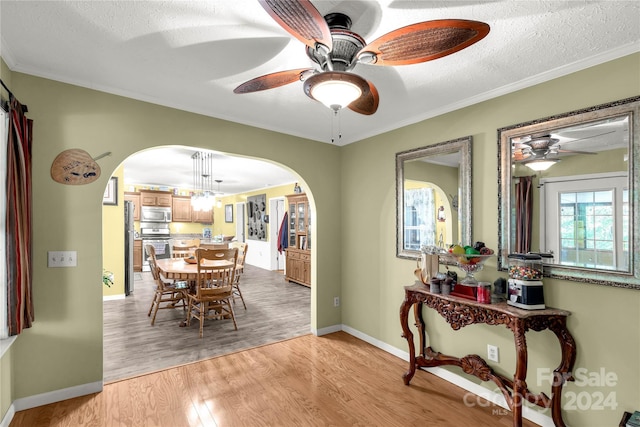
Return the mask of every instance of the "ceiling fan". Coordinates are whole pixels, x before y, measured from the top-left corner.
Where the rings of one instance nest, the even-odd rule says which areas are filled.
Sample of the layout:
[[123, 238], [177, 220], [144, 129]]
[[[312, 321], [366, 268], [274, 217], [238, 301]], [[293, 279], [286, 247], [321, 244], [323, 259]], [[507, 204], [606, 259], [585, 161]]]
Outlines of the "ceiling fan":
[[408, 65], [437, 59], [457, 52], [483, 39], [490, 31], [489, 25], [479, 21], [451, 19], [436, 20], [417, 23], [394, 30], [367, 44], [363, 38], [350, 30], [352, 22], [347, 15], [340, 13], [330, 13], [324, 17], [308, 0], [259, 0], [260, 4], [278, 24], [306, 45], [307, 56], [319, 67], [281, 71], [254, 78], [236, 87], [233, 93], [242, 94], [271, 89], [299, 81], [304, 81], [303, 89], [306, 95], [321, 102], [335, 111], [347, 107], [357, 113], [370, 115], [376, 112], [379, 104], [379, 94], [374, 84], [350, 71], [359, 63], [385, 66]]

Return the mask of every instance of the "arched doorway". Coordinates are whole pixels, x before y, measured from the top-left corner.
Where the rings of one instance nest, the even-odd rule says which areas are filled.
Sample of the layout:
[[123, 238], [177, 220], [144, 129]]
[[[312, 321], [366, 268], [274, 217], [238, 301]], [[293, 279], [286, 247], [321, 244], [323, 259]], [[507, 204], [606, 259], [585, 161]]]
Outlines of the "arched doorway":
[[[125, 298], [121, 287], [107, 295], [103, 304], [104, 328], [104, 380], [108, 382], [215, 356], [229, 352], [277, 341], [310, 332], [310, 289], [285, 282], [282, 272], [274, 272], [262, 267], [262, 257], [269, 266], [271, 255], [268, 250], [271, 243], [248, 240], [249, 245], [247, 274], [243, 278], [243, 295], [256, 298], [247, 302], [246, 324], [239, 315], [239, 332], [232, 332], [224, 328], [210, 327], [201, 341], [197, 336], [197, 325], [191, 327], [192, 331], [178, 327], [180, 318], [185, 315], [179, 309], [169, 315], [160, 312], [153, 327], [147, 314], [151, 301], [151, 289], [153, 283], [148, 272], [135, 272], [134, 291]], [[280, 197], [293, 192], [293, 184], [302, 180], [299, 176], [278, 167], [291, 175], [290, 183], [266, 187], [256, 186], [256, 190], [234, 195], [229, 194], [221, 197], [221, 208], [214, 208], [214, 224], [175, 223], [170, 225], [171, 236], [189, 237], [193, 234], [202, 234], [203, 229], [210, 228], [213, 235], [226, 234], [228, 230], [235, 230], [237, 225], [234, 221], [227, 223], [224, 213], [225, 206], [234, 206], [246, 200], [246, 195], [258, 192]], [[124, 208], [120, 207], [114, 212], [106, 212], [107, 206], [103, 210], [103, 262], [106, 269], [117, 270], [116, 281], [122, 271], [122, 267], [112, 268], [107, 264], [124, 258], [124, 240], [121, 235]], [[177, 186], [178, 181], [150, 182], [145, 184], [127, 179], [127, 163], [133, 154], [119, 166], [113, 174], [120, 184], [119, 191], [122, 200], [129, 193], [148, 187], [158, 190], [176, 192], [178, 197], [188, 197], [190, 188], [188, 180], [183, 180], [185, 187]], [[146, 161], [143, 166], [162, 169], [166, 175], [170, 170], [155, 162]], [[176, 147], [171, 147], [167, 155], [173, 163], [177, 162]], [[276, 311], [281, 315], [269, 318], [265, 313], [278, 306], [283, 306]], [[299, 324], [293, 324], [291, 318], [300, 321], [301, 313], [304, 320], [302, 330]], [[249, 281], [259, 282], [262, 289], [252, 289]], [[194, 152], [200, 149], [180, 146], [180, 150]], [[163, 147], [146, 150], [144, 152], [168, 150]], [[174, 166], [175, 174], [184, 176], [184, 172]], [[226, 156], [236, 159], [241, 157], [220, 154], [220, 162]], [[252, 315], [256, 312], [264, 314], [261, 320]], [[235, 212], [233, 220], [243, 217]], [[237, 311], [243, 312], [242, 305], [236, 306]], [[140, 233], [140, 225], [136, 224], [136, 232]], [[251, 254], [254, 260], [252, 267]], [[171, 182], [177, 185], [167, 185]]]

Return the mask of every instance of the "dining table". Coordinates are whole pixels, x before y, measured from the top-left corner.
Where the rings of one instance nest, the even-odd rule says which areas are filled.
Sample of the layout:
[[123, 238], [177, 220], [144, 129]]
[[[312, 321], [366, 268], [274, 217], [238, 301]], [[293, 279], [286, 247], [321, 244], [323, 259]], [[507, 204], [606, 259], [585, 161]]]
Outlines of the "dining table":
[[[186, 258], [166, 258], [156, 260], [156, 265], [161, 275], [169, 280], [173, 280], [178, 289], [182, 288], [186, 292], [195, 294], [198, 271], [197, 264], [186, 261]], [[226, 267], [234, 265], [232, 261], [226, 260], [203, 260], [201, 265], [209, 267]], [[187, 323], [187, 319], [180, 322], [179, 326], [184, 327]], [[184, 282], [183, 286], [178, 286], [178, 282]]]
[[[185, 260], [188, 258], [167, 258], [165, 259], [157, 259], [156, 264], [162, 276], [169, 280], [191, 282], [195, 283], [197, 279], [198, 269], [196, 263], [191, 263]], [[201, 265], [209, 267], [222, 267], [233, 266], [233, 262], [226, 260], [204, 260]]]

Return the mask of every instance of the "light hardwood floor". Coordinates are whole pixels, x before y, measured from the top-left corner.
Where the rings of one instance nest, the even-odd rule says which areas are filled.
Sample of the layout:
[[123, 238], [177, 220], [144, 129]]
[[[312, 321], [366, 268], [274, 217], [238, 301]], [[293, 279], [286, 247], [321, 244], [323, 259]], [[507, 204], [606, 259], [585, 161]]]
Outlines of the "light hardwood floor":
[[123, 300], [105, 301], [103, 305], [104, 359], [103, 377], [105, 382], [123, 379], [150, 372], [291, 338], [310, 333], [310, 289], [304, 286], [286, 282], [282, 273], [247, 265], [241, 281], [241, 288], [247, 307], [245, 311], [240, 300], [234, 305], [239, 330], [234, 330], [231, 320], [206, 321], [202, 340], [198, 336], [198, 322], [193, 320], [190, 327], [179, 327], [179, 323], [187, 317], [182, 308], [170, 310], [159, 310], [154, 327], [150, 325], [150, 319], [147, 315], [153, 294], [154, 283], [150, 273], [135, 273], [141, 280], [134, 281], [134, 292]]
[[[161, 371], [105, 385], [103, 392], [48, 405], [16, 413], [10, 427], [71, 426], [116, 426], [127, 427], [150, 426], [168, 427], [197, 426], [376, 426], [392, 427], [420, 426], [491, 427], [511, 425], [511, 413], [471, 395], [466, 398], [467, 392], [424, 371], [418, 371], [409, 386], [404, 385], [402, 375], [408, 367], [406, 362], [343, 332], [339, 332], [321, 337], [307, 335]], [[524, 427], [536, 425], [525, 420]]]

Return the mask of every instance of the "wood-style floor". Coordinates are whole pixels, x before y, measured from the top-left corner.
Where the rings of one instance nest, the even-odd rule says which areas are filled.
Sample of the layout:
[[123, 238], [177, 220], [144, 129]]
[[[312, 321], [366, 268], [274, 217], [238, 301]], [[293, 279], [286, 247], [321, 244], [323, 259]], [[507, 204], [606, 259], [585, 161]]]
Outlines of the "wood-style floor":
[[[308, 335], [173, 368], [105, 385], [103, 392], [48, 405], [16, 413], [9, 427], [84, 426], [132, 427], [145, 426], [171, 427], [194, 426], [367, 426], [401, 427], [412, 426], [459, 426], [491, 427], [512, 425], [511, 413], [494, 406], [427, 372], [418, 371], [409, 386], [404, 385], [402, 375], [408, 367], [406, 362], [343, 332], [319, 337]], [[535, 426], [525, 419], [524, 427]]]
[[137, 273], [133, 293], [123, 300], [105, 301], [103, 305], [104, 357], [103, 377], [105, 382], [123, 379], [146, 373], [295, 337], [310, 333], [310, 289], [304, 286], [286, 282], [282, 273], [247, 265], [241, 281], [241, 288], [247, 307], [245, 311], [240, 300], [234, 305], [239, 330], [234, 330], [232, 320], [205, 321], [204, 337], [199, 339], [199, 323], [193, 319], [190, 327], [178, 327], [186, 315], [182, 308], [159, 310], [153, 327], [150, 323], [150, 319], [147, 315], [153, 295], [154, 283], [151, 273]]

